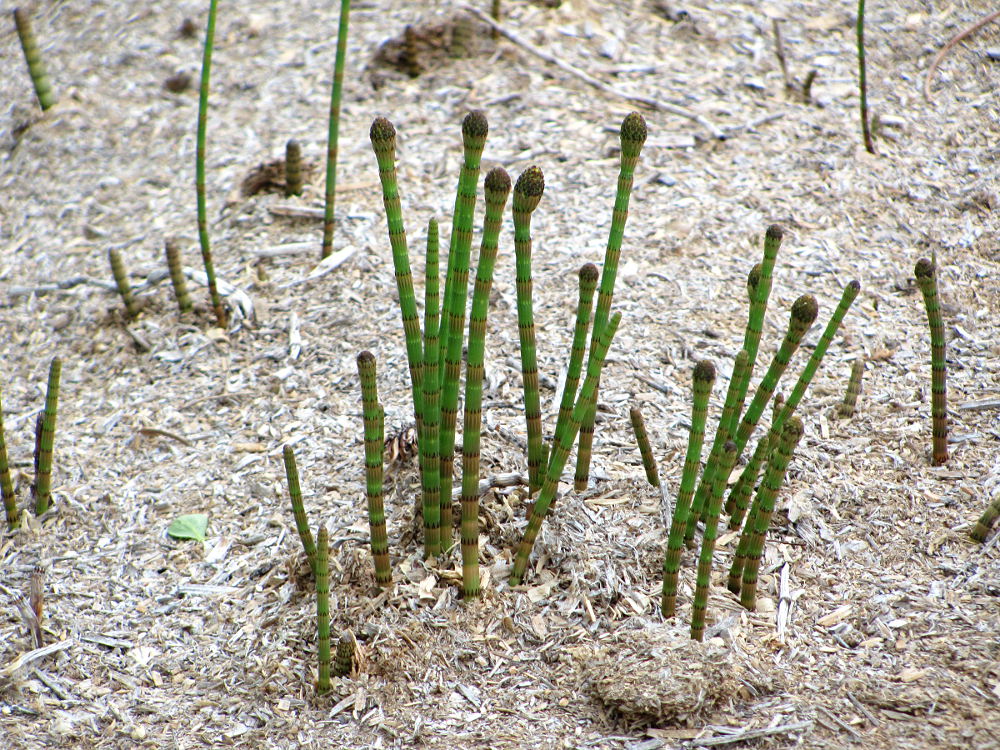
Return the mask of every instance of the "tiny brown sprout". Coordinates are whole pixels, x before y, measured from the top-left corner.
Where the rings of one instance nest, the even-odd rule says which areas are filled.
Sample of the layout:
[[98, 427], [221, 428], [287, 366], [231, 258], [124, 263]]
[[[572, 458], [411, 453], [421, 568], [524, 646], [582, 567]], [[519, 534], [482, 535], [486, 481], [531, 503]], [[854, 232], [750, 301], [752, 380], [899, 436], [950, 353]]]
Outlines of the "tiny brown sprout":
[[747, 277], [747, 284], [748, 292], [752, 297], [761, 279], [763, 268], [762, 263], [757, 262], [750, 270]]
[[914, 274], [917, 279], [924, 278], [930, 278], [934, 275], [935, 269], [935, 265], [933, 261], [927, 258], [920, 258], [915, 265]]
[[462, 127], [463, 137], [467, 139], [485, 139], [488, 134], [488, 122], [485, 113], [481, 110], [473, 110], [467, 114], [463, 120]]
[[197, 28], [194, 22], [191, 18], [184, 18], [181, 23], [178, 30], [179, 35], [183, 38], [194, 38], [197, 33]]
[[375, 356], [371, 352], [366, 350], [357, 355], [357, 363], [359, 367], [371, 367], [375, 365]]

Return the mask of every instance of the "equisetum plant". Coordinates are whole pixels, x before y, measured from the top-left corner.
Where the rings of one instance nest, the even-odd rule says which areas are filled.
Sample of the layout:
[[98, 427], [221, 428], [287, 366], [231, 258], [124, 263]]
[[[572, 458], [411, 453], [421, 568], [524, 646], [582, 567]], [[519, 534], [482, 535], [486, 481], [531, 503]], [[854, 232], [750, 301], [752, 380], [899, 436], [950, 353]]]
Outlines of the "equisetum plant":
[[284, 164], [285, 182], [285, 197], [302, 195], [303, 185], [301, 147], [298, 141], [294, 139], [289, 139], [286, 144], [285, 160]]
[[287, 484], [297, 532], [304, 549], [311, 570], [315, 577], [317, 570], [317, 549], [309, 525], [302, 498], [298, 472], [293, 448], [286, 444], [283, 449], [283, 455]]
[[990, 530], [998, 517], [1000, 517], [1000, 492], [993, 499], [991, 503], [983, 514], [978, 520], [970, 535], [977, 542], [984, 543]]
[[53, 458], [53, 448], [56, 426], [61, 368], [61, 360], [57, 357], [50, 363], [44, 409], [37, 447], [36, 456], [37, 473], [35, 480], [35, 514], [40, 515], [46, 512], [50, 506], [51, 492], [51, 477]]
[[660, 487], [660, 481], [655, 457], [654, 457], [642, 413], [638, 407], [630, 407], [630, 421], [640, 454], [647, 480], [652, 487]]
[[326, 258], [332, 253], [334, 224], [334, 214], [336, 187], [336, 167], [337, 163], [340, 109], [342, 95], [350, 5], [350, 0], [341, 0], [337, 42], [329, 114], [324, 220], [324, 230], [322, 246], [322, 257]]
[[117, 249], [111, 248], [108, 252], [109, 261], [116, 286], [125, 306], [127, 315], [130, 319], [138, 316], [139, 308], [131, 290], [131, 286], [128, 280], [128, 274], [122, 259], [120, 253]]
[[856, 22], [856, 38], [859, 73], [858, 83], [859, 91], [859, 109], [863, 141], [866, 150], [872, 154], [876, 154], [870, 127], [867, 99], [866, 59], [865, 55], [864, 32], [865, 0], [858, 0], [858, 6]]
[[345, 631], [340, 637], [334, 659], [333, 670], [335, 676], [344, 677], [350, 675], [353, 664], [353, 659], [355, 648], [355, 641], [350, 631]]
[[376, 582], [381, 586], [389, 586], [392, 580], [389, 557], [387, 532], [383, 496], [383, 483], [384, 409], [378, 401], [376, 363], [374, 355], [366, 351], [358, 354], [357, 363], [361, 384], [364, 432], [366, 488], [371, 550], [375, 562]]
[[318, 665], [317, 694], [322, 695], [330, 691], [331, 648], [330, 633], [329, 589], [329, 535], [325, 524], [321, 524], [317, 536], [316, 576], [317, 626], [318, 636], [317, 643]]
[[935, 261], [922, 257], [915, 265], [914, 274], [922, 293], [927, 314], [931, 340], [932, 385], [932, 421], [933, 439], [932, 462], [934, 466], [945, 465], [948, 460], [947, 438], [948, 430], [946, 381], [947, 375], [945, 334], [939, 299]]
[[48, 109], [55, 103], [55, 99], [46, 69], [41, 57], [28, 12], [22, 8], [14, 8], [13, 13], [16, 28], [36, 95], [43, 111]]
[[3, 415], [2, 400], [0, 400], [0, 495], [2, 495], [8, 529], [12, 530], [20, 526], [20, 522], [8, 459], [3, 421]]
[[180, 312], [183, 313], [191, 311], [193, 305], [187, 289], [186, 281], [183, 271], [182, 259], [178, 242], [171, 238], [165, 241], [165, 248], [166, 260], [171, 281]]
[[844, 398], [842, 402], [838, 407], [838, 416], [842, 418], [849, 418], [853, 416], [855, 412], [858, 397], [861, 391], [861, 384], [864, 371], [864, 359], [859, 357], [853, 362], [850, 376]]

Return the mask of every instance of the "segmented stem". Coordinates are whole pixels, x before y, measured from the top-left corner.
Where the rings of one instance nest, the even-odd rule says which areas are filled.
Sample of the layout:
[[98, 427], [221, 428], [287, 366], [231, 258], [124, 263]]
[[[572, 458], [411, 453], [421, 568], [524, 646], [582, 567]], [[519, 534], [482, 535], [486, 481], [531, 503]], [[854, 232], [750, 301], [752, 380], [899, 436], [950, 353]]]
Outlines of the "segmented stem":
[[324, 229], [322, 247], [322, 257], [326, 258], [332, 253], [334, 224], [334, 216], [340, 109], [343, 85], [350, 6], [350, 0], [341, 0], [337, 42], [329, 111], [324, 220]]
[[510, 191], [511, 181], [506, 171], [497, 168], [490, 171], [485, 178], [486, 207], [482, 240], [469, 320], [469, 331], [464, 409], [461, 510], [461, 527], [460, 531], [463, 573], [463, 592], [467, 599], [480, 596], [479, 555], [479, 498], [480, 450], [485, 344], [488, 310], [504, 208]]
[[127, 272], [119, 251], [113, 248], [108, 250], [108, 256], [114, 280], [118, 291], [124, 303], [128, 317], [133, 318], [138, 314], [139, 308], [132, 294]]
[[1000, 517], [1000, 492], [993, 499], [991, 503], [983, 514], [978, 520], [974, 528], [970, 533], [971, 538], [977, 542], [984, 543], [990, 530], [998, 517]]
[[859, 73], [859, 108], [863, 140], [864, 145], [867, 151], [872, 154], [876, 154], [869, 123], [867, 97], [866, 61], [865, 55], [864, 32], [865, 0], [858, 0], [858, 7], [856, 25], [856, 36]]
[[2, 400], [0, 400], [0, 495], [2, 495], [8, 527], [10, 531], [20, 526], [20, 522], [8, 459], [3, 421], [3, 415]]
[[361, 384], [364, 431], [366, 494], [370, 531], [371, 549], [375, 564], [376, 582], [381, 586], [390, 585], [392, 579], [389, 558], [387, 533], [383, 497], [383, 483], [384, 411], [378, 400], [376, 368], [376, 361], [372, 352], [364, 351], [357, 356], [357, 365]]
[[938, 295], [936, 265], [932, 259], [922, 258], [916, 262], [914, 273], [922, 293], [927, 313], [931, 339], [932, 383], [933, 465], [937, 466], [946, 464], [948, 460], [947, 436], [948, 432], [946, 370], [946, 348], [944, 327]]
[[568, 425], [560, 442], [554, 445], [543, 485], [533, 506], [530, 518], [517, 552], [509, 582], [511, 586], [518, 586], [522, 581], [533, 545], [556, 492], [559, 479], [579, 430], [580, 424], [594, 400], [598, 381], [606, 355], [621, 319], [621, 313], [615, 313], [601, 332], [593, 348], [593, 353], [588, 362], [587, 374]]
[[694, 493], [703, 445], [709, 397], [716, 375], [715, 367], [710, 361], [702, 360], [695, 365], [693, 376], [693, 402], [691, 424], [681, 483], [671, 524], [663, 567], [664, 575], [661, 610], [664, 617], [668, 618], [674, 615], [676, 607], [677, 581], [685, 530], [688, 526], [691, 500]]
[[284, 164], [285, 184], [285, 193], [286, 197], [301, 195], [303, 188], [301, 149], [299, 142], [294, 139], [289, 139], [286, 144], [285, 160]]
[[35, 514], [40, 515], [48, 511], [51, 495], [51, 475], [53, 459], [53, 445], [56, 426], [61, 368], [61, 361], [57, 356], [50, 364], [44, 410], [37, 454], [37, 473], [35, 487]]
[[14, 8], [13, 13], [16, 28], [36, 95], [43, 111], [49, 109], [55, 101], [48, 75], [41, 56], [33, 30], [29, 14], [23, 8]]
[[293, 448], [289, 445], [285, 445], [283, 449], [283, 455], [286, 477], [292, 510], [297, 532], [304, 549], [310, 567], [315, 577], [317, 568], [316, 560], [317, 552], [303, 503], [297, 466]]
[[653, 487], [660, 487], [660, 480], [658, 474], [657, 463], [652, 450], [641, 410], [637, 407], [631, 407], [629, 412], [631, 425], [639, 448], [642, 461], [647, 480]]
[[852, 365], [851, 374], [848, 383], [843, 402], [838, 406], [838, 416], [842, 418], [849, 418], [853, 416], [855, 412], [857, 401], [861, 391], [861, 384], [865, 366], [863, 357], [858, 357]]
[[317, 693], [321, 695], [330, 690], [331, 645], [330, 638], [329, 583], [329, 535], [325, 524], [321, 524], [318, 531], [316, 564], [316, 590], [317, 612], [318, 642], [318, 670]]
[[704, 517], [705, 521], [702, 544], [697, 571], [696, 588], [692, 609], [691, 638], [699, 641], [703, 639], [711, 576], [711, 569], [723, 496], [728, 478], [737, 458], [737, 446], [732, 440], [727, 440], [724, 446], [722, 457], [719, 463], [719, 471], [714, 482], [711, 496], [707, 505]]
[[[424, 349], [422, 388], [423, 394], [423, 433], [419, 440], [422, 488], [424, 508], [429, 510], [442, 505], [440, 490], [441, 485], [439, 448], [440, 410], [440, 382], [438, 378], [438, 359], [441, 312], [439, 286], [439, 237], [437, 220], [432, 218], [428, 224], [425, 275]], [[432, 532], [431, 536], [437, 535], [438, 541], [434, 549], [426, 549], [426, 556], [440, 552], [440, 532]], [[440, 529], [440, 511], [438, 511], [436, 523]], [[429, 518], [425, 514], [425, 524]]]
[[193, 306], [189, 295], [183, 270], [180, 249], [176, 239], [170, 238], [165, 241], [165, 248], [166, 260], [172, 284], [179, 308], [182, 313], [190, 311]]
[[[647, 128], [644, 118], [636, 111], [625, 116], [620, 129], [620, 168], [609, 236], [605, 254], [591, 339], [591, 358], [593, 358], [595, 339], [606, 323], [610, 313], [625, 227], [628, 218], [629, 204], [635, 170], [642, 148], [647, 136]], [[580, 440], [574, 484], [577, 491], [583, 491], [588, 485], [597, 402], [596, 394], [592, 411], [586, 415], [580, 429]]]
[[341, 636], [339, 640], [334, 660], [333, 671], [335, 676], [342, 677], [350, 675], [353, 664], [353, 659], [355, 648], [355, 641], [350, 631], [345, 631]]
[[777, 393], [772, 404], [772, 429], [763, 437], [759, 440], [754, 452], [737, 481], [730, 491], [724, 510], [731, 515], [729, 530], [739, 530], [750, 503], [750, 497], [754, 488], [759, 470], [765, 459], [776, 446], [780, 433], [773, 429], [779, 418], [784, 401], [782, 394]]
[[540, 488], [542, 481], [541, 471], [542, 445], [541, 416], [536, 346], [536, 333], [533, 314], [532, 291], [533, 287], [531, 263], [532, 243], [530, 223], [532, 215], [540, 200], [544, 190], [544, 177], [540, 168], [531, 166], [520, 175], [514, 187], [512, 205], [515, 237], [516, 289], [519, 337], [527, 438], [527, 453], [529, 484], [529, 496]]

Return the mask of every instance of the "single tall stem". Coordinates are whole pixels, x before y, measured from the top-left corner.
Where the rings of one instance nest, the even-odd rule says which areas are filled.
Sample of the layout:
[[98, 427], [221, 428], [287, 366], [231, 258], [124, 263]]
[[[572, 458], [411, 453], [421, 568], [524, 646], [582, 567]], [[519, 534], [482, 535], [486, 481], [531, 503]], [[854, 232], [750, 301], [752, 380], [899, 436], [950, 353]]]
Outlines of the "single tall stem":
[[182, 261], [179, 246], [176, 240], [171, 238], [165, 241], [165, 251], [168, 268], [180, 312], [189, 312], [193, 306], [187, 288], [186, 281], [183, 271]]
[[138, 306], [132, 294], [131, 287], [128, 280], [128, 275], [123, 261], [120, 254], [119, 250], [112, 248], [108, 251], [109, 261], [116, 286], [125, 306], [127, 315], [130, 319], [136, 317], [139, 311]]
[[653, 454], [642, 413], [639, 407], [630, 407], [630, 421], [641, 457], [647, 480], [651, 486], [656, 487], [660, 486], [656, 460]]
[[324, 230], [322, 248], [322, 257], [326, 258], [332, 253], [334, 224], [334, 216], [340, 109], [343, 85], [350, 6], [350, 0], [341, 0], [337, 43], [329, 112], [324, 221]]
[[363, 351], [357, 356], [357, 365], [361, 384], [364, 431], [366, 490], [370, 532], [371, 549], [375, 564], [377, 583], [381, 586], [391, 585], [391, 574], [383, 496], [384, 411], [378, 400], [375, 356], [371, 352]]
[[32, 27], [29, 14], [23, 8], [14, 8], [13, 13], [17, 33], [21, 44], [30, 76], [40, 105], [43, 111], [49, 109], [55, 102], [48, 75], [43, 62]]
[[291, 505], [298, 535], [303, 546], [310, 567], [315, 577], [317, 569], [316, 557], [317, 551], [309, 525], [302, 498], [299, 477], [293, 448], [289, 445], [285, 445], [283, 449], [283, 458]]
[[[440, 490], [441, 483], [439, 446], [440, 412], [440, 382], [438, 376], [438, 358], [441, 311], [439, 287], [439, 237], [437, 220], [432, 218], [428, 225], [425, 271], [424, 340], [422, 389], [423, 403], [423, 433], [419, 440], [424, 515], [427, 540], [437, 538], [437, 543], [425, 550], [427, 556], [436, 555], [440, 550], [440, 510], [435, 514], [432, 509], [442, 506]], [[437, 518], [437, 524], [432, 531], [427, 524]]]
[[61, 369], [61, 362], [60, 358], [54, 358], [50, 364], [44, 410], [42, 420], [42, 428], [40, 433], [35, 490], [35, 511], [37, 516], [46, 512], [49, 508], [51, 492], [51, 475], [53, 459], [53, 447], [56, 425]]
[[865, 366], [863, 357], [858, 357], [852, 365], [851, 372], [843, 401], [838, 408], [838, 416], [842, 418], [849, 418], [853, 416], [855, 412], [857, 401], [861, 391], [861, 384]]
[[916, 264], [914, 272], [925, 302], [931, 339], [933, 447], [932, 463], [936, 466], [946, 464], [948, 460], [947, 436], [948, 432], [946, 370], [946, 346], [944, 328], [938, 293], [935, 261], [923, 257]]
[[20, 526], [20, 522], [8, 459], [3, 421], [2, 401], [0, 401], [0, 492], [2, 496], [8, 528], [12, 530]]
[[858, 7], [856, 27], [857, 47], [859, 70], [859, 92], [861, 125], [864, 145], [867, 151], [872, 154], [876, 154], [869, 124], [867, 94], [866, 67], [864, 37], [864, 24], [865, 0], [858, 0]]
[[321, 524], [318, 533], [316, 585], [317, 615], [318, 645], [318, 670], [317, 693], [321, 695], [330, 691], [331, 646], [330, 638], [329, 585], [329, 535], [325, 524]]

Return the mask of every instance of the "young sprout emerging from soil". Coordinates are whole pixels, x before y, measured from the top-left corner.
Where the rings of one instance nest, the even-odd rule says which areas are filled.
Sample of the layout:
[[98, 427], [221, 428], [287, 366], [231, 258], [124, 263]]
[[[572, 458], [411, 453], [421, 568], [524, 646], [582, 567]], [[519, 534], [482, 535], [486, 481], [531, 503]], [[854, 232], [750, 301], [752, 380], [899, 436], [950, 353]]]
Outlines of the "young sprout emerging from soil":
[[3, 419], [2, 401], [0, 401], [0, 494], [3, 500], [8, 528], [12, 530], [20, 526], [20, 518], [18, 512], [8, 460]]
[[193, 306], [187, 289], [186, 280], [183, 272], [182, 261], [179, 245], [175, 239], [166, 239], [165, 244], [165, 251], [167, 264], [172, 284], [179, 308], [182, 313], [189, 312]]
[[289, 139], [286, 144], [285, 161], [284, 165], [285, 179], [285, 193], [286, 197], [302, 195], [303, 186], [301, 147], [298, 141], [294, 139]]
[[512, 203], [515, 232], [516, 286], [518, 324], [528, 450], [529, 495], [535, 493], [541, 485], [542, 431], [536, 348], [536, 334], [533, 313], [531, 256], [532, 252], [531, 217], [541, 198], [544, 190], [544, 177], [540, 168], [533, 166], [523, 172], [515, 183]]
[[14, 8], [13, 13], [16, 28], [36, 95], [43, 111], [49, 109], [55, 102], [49, 79], [34, 34], [29, 15], [23, 8]]
[[334, 661], [334, 674], [339, 677], [344, 677], [350, 675], [352, 669], [355, 646], [355, 641], [350, 631], [345, 631], [339, 639]]
[[838, 416], [842, 418], [849, 418], [853, 416], [855, 412], [858, 397], [861, 391], [861, 383], [865, 367], [863, 357], [858, 357], [852, 365], [851, 373], [843, 401], [838, 408]]
[[[441, 483], [439, 449], [440, 405], [440, 381], [438, 376], [439, 360], [439, 337], [441, 322], [441, 313], [439, 283], [439, 233], [437, 220], [432, 218], [428, 225], [425, 271], [425, 303], [423, 365], [423, 434], [419, 441], [422, 489], [424, 507], [432, 517], [431, 509], [441, 507], [440, 487]], [[427, 556], [438, 553], [436, 541], [434, 550], [427, 549]], [[430, 537], [440, 536], [435, 528]], [[425, 523], [428, 517], [425, 513]]]
[[946, 381], [946, 348], [943, 322], [938, 295], [935, 261], [923, 257], [916, 263], [914, 273], [921, 290], [924, 299], [931, 336], [933, 449], [932, 462], [935, 466], [947, 464], [948, 459], [947, 437], [948, 431]]
[[366, 492], [370, 531], [371, 550], [375, 562], [376, 582], [381, 586], [391, 585], [391, 573], [383, 495], [384, 460], [383, 456], [384, 438], [384, 411], [378, 400], [375, 356], [371, 352], [365, 351], [358, 354], [357, 363], [361, 384], [364, 431], [366, 481]]
[[35, 514], [40, 515], [48, 511], [51, 495], [51, 475], [53, 459], [53, 447], [56, 425], [61, 367], [61, 360], [55, 357], [50, 364], [44, 410], [36, 458], [37, 470], [35, 485]]
[[128, 317], [133, 318], [138, 315], [139, 308], [132, 294], [127, 272], [119, 251], [113, 248], [108, 250], [108, 256], [114, 280], [118, 291], [124, 303]]
[[739, 567], [742, 563], [742, 586], [738, 588], [742, 605], [753, 612], [756, 602], [756, 591], [759, 565], [767, 530], [770, 524], [778, 493], [785, 477], [791, 456], [803, 434], [803, 424], [798, 417], [792, 416], [786, 421], [776, 448], [771, 452], [764, 478], [756, 496], [751, 514], [752, 524], [748, 523], [742, 535], [733, 563], [728, 584], [731, 591], [737, 593]]
[[621, 313], [615, 313], [601, 332], [595, 344], [588, 364], [587, 375], [579, 395], [568, 426], [559, 443], [553, 446], [545, 478], [518, 549], [509, 582], [511, 586], [518, 586], [522, 581], [533, 545], [549, 507], [555, 495], [559, 480], [583, 419], [594, 403], [598, 380], [601, 373], [606, 355], [621, 319]]
[[[716, 374], [715, 366], [709, 360], [701, 360], [695, 366], [693, 376], [693, 403], [691, 425], [681, 482], [669, 534], [667, 551], [664, 560], [664, 577], [661, 610], [664, 617], [668, 618], [674, 615], [676, 607], [677, 579], [685, 530], [688, 524], [688, 519], [703, 447], [708, 402]], [[745, 351], [740, 354], [745, 361]]]
[[629, 412], [631, 425], [638, 446], [647, 480], [651, 486], [656, 487], [660, 486], [656, 460], [653, 454], [648, 435], [641, 410], [637, 407], [631, 407]]
[[[625, 227], [627, 221], [635, 168], [647, 136], [647, 127], [644, 119], [638, 112], [632, 112], [625, 117], [620, 128], [620, 143], [621, 147], [620, 168], [609, 236], [603, 266], [591, 339], [591, 360], [593, 358], [597, 337], [607, 323], [610, 313]], [[591, 412], [587, 414], [580, 428], [580, 439], [574, 485], [578, 492], [586, 489], [589, 479], [589, 470], [591, 459], [594, 427], [596, 418], [597, 396], [595, 391], [594, 405]]]
[[707, 606], [711, 579], [711, 569], [723, 496], [728, 478], [734, 465], [738, 452], [736, 442], [727, 439], [704, 517], [705, 521], [702, 544], [697, 571], [696, 591], [693, 604], [691, 626], [691, 638], [699, 641], [703, 639]]
[[196, 188], [199, 242], [209, 290], [210, 299], [219, 327], [225, 328], [227, 324], [226, 315], [217, 286], [208, 232], [205, 178], [205, 164], [208, 102], [212, 54], [214, 41], [217, 0], [210, 0], [206, 29], [200, 85], [196, 156]]
[[485, 345], [488, 310], [504, 208], [511, 188], [510, 176], [501, 168], [495, 168], [488, 173], [485, 179], [486, 212], [478, 266], [469, 318], [469, 330], [463, 427], [461, 517], [460, 537], [463, 566], [463, 591], [466, 598], [477, 598], [480, 593], [478, 534], [480, 454]]
[[328, 531], [325, 524], [321, 524], [318, 533], [317, 543], [316, 570], [316, 587], [318, 642], [318, 669], [317, 694], [322, 695], [330, 691], [330, 678], [331, 656], [329, 598], [329, 540]]
[[315, 577], [317, 569], [317, 552], [302, 499], [298, 472], [293, 449], [290, 445], [285, 445], [283, 449], [283, 455], [287, 484], [294, 518], [299, 538], [302, 543], [310, 568]]
[[984, 543], [990, 530], [998, 517], [1000, 517], [1000, 494], [993, 498], [990, 505], [979, 519], [970, 534], [971, 538], [977, 542]]
[[334, 222], [334, 213], [340, 108], [343, 85], [350, 4], [350, 0], [341, 0], [339, 24], [329, 114], [324, 221], [324, 230], [322, 246], [322, 257], [326, 258], [332, 253]]
[[863, 142], [867, 151], [872, 154], [876, 153], [870, 129], [868, 111], [867, 96], [866, 64], [864, 38], [864, 26], [865, 0], [858, 0], [858, 7], [856, 25], [856, 37], [859, 74], [858, 82], [859, 90], [859, 105]]

